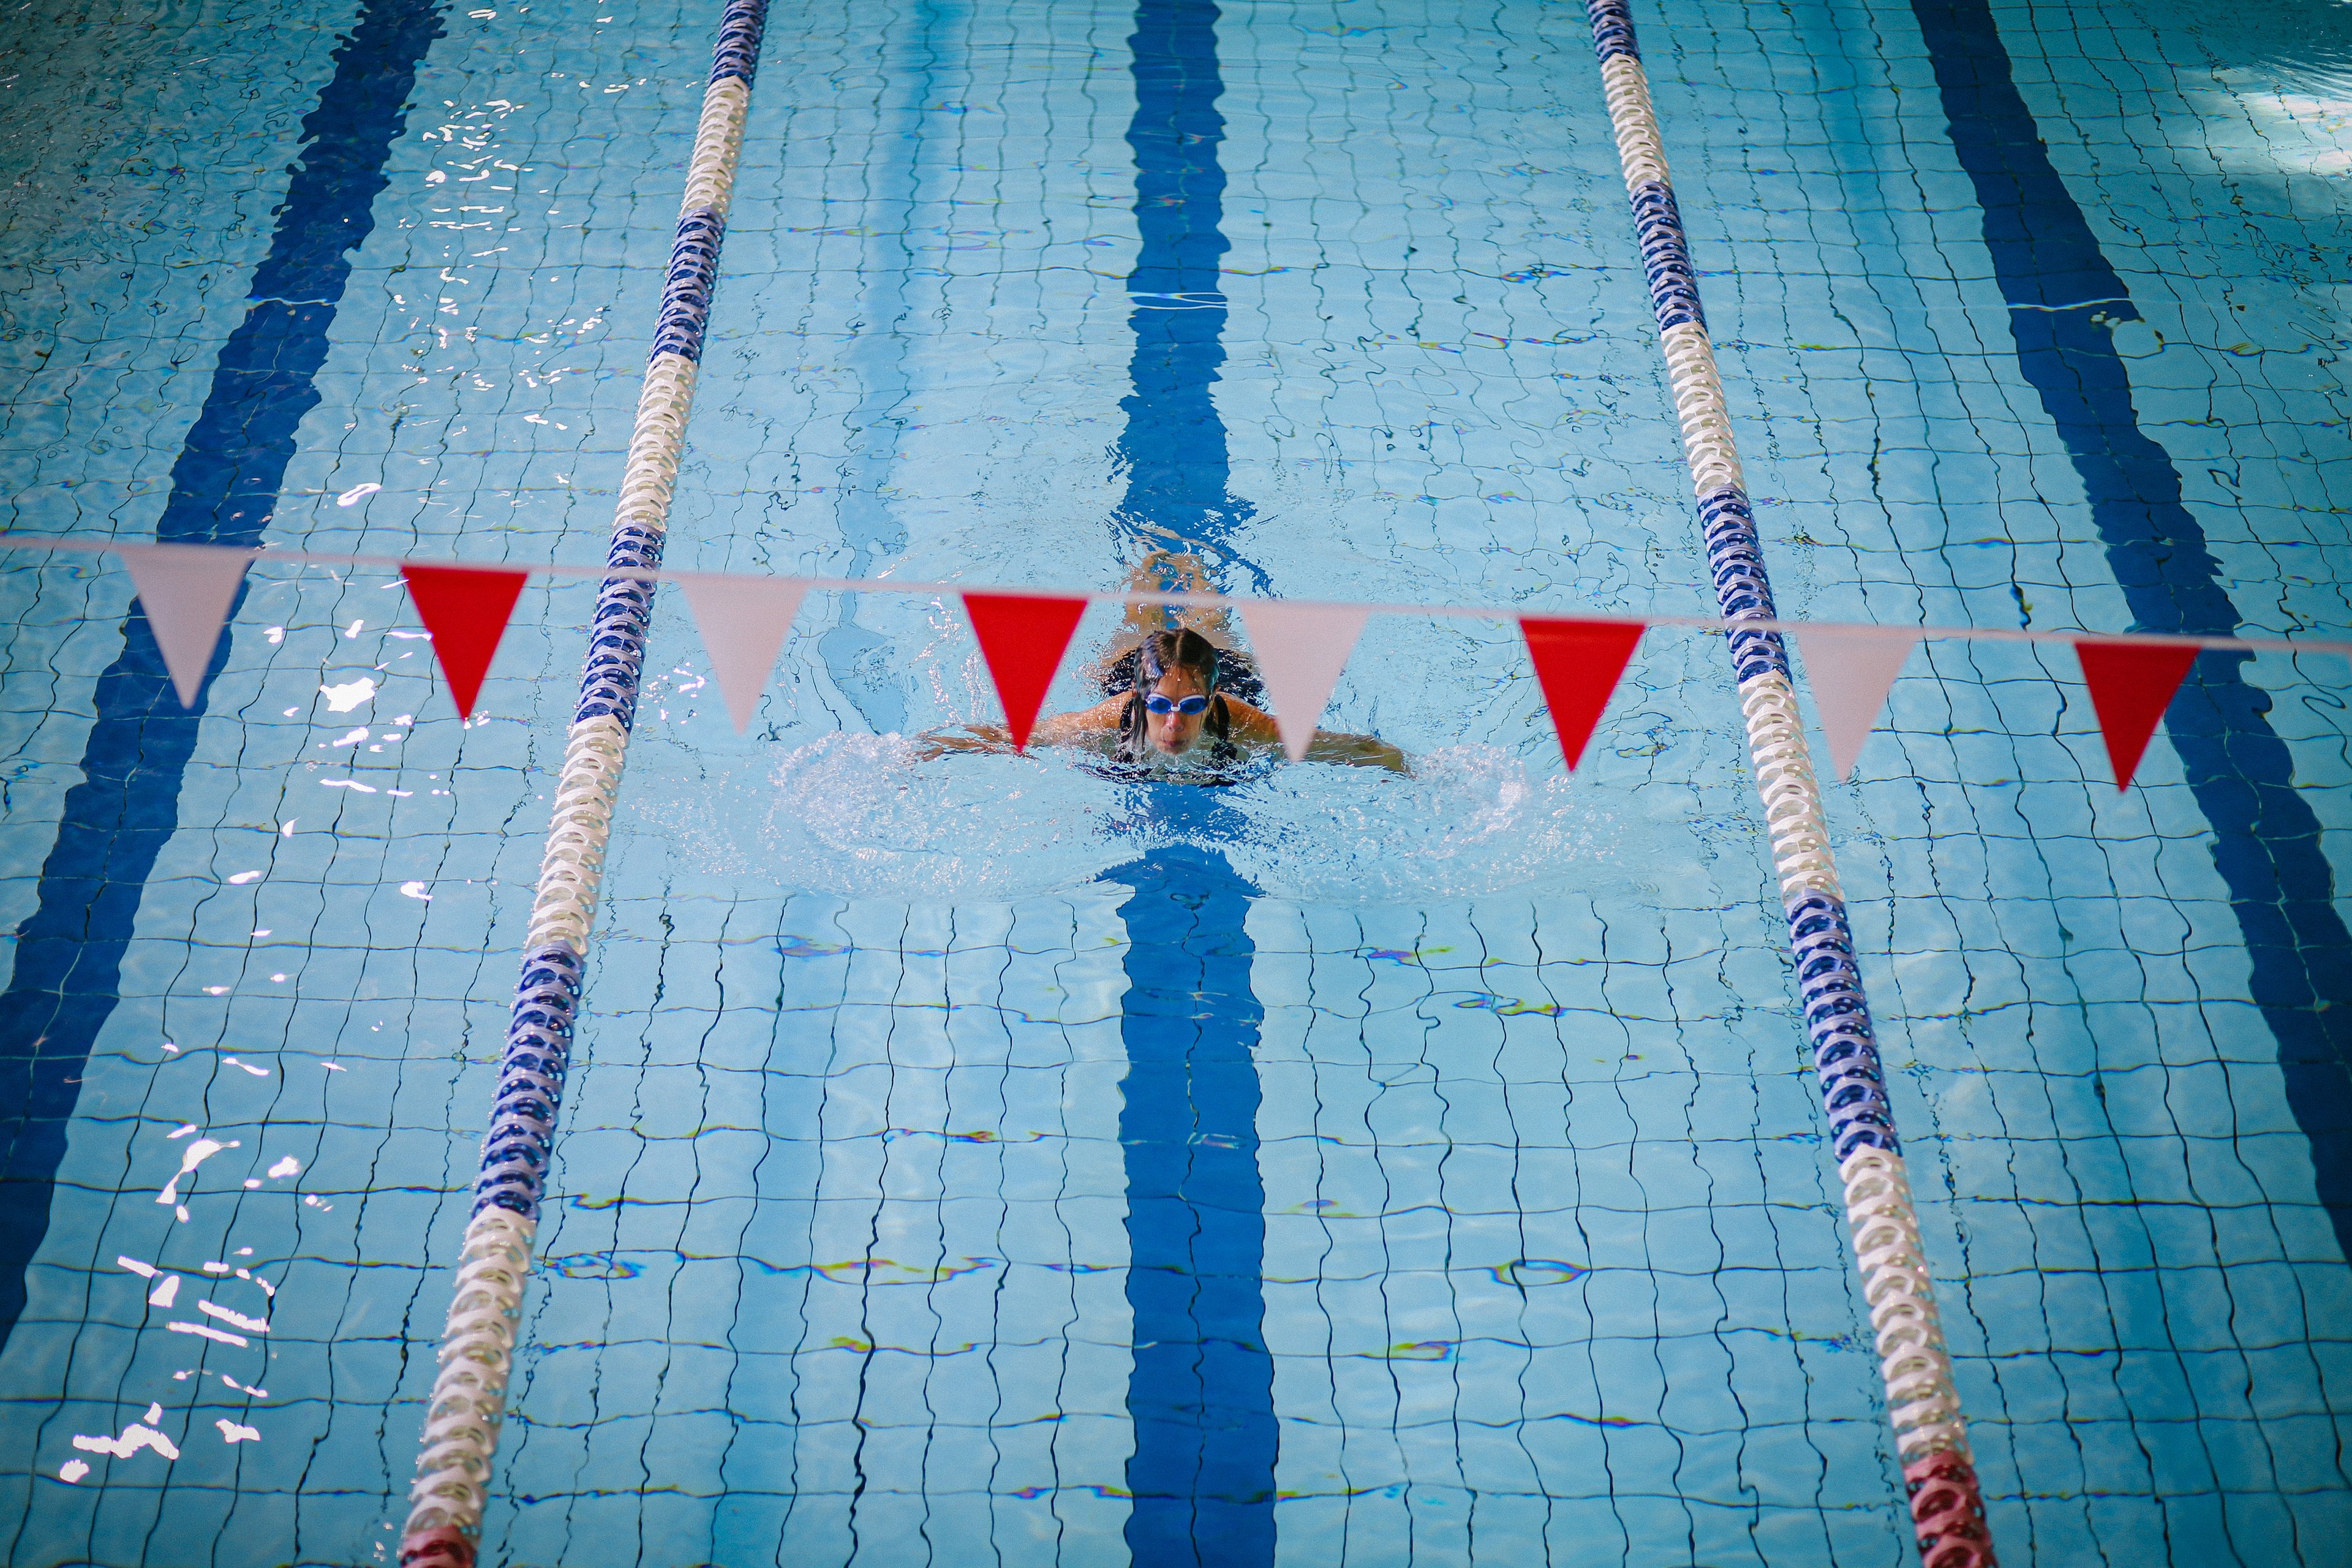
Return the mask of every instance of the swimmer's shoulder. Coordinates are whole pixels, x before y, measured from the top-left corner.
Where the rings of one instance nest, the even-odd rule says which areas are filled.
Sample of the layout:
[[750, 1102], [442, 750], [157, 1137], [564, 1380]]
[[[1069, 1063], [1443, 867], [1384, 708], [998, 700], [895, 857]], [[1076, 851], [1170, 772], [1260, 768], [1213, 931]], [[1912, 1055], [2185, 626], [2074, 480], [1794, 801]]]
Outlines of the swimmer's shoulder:
[[1272, 715], [1251, 702], [1227, 693], [1224, 699], [1234, 737], [1258, 743], [1272, 743], [1279, 739], [1279, 731]]

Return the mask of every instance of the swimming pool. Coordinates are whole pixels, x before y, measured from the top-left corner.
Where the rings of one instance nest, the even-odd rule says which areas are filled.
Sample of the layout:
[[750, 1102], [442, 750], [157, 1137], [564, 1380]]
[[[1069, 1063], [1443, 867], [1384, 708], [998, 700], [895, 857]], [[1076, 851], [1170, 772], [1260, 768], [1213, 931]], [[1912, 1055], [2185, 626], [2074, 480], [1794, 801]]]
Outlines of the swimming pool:
[[[992, 710], [993, 695], [951, 603], [813, 596], [750, 736], [729, 726], [691, 625], [661, 597], [483, 1549], [508, 1563], [1190, 1560], [1196, 1531], [1227, 1562], [1900, 1562], [1911, 1552], [1723, 656], [1712, 638], [1653, 632], [1572, 781], [1504, 625], [1375, 618], [1332, 710], [1423, 759], [1411, 781], [1308, 766], [1213, 794], [1103, 782], [1042, 757], [909, 762], [895, 737]], [[1704, 611], [1707, 584], [1580, 5], [1143, 6], [810, 7], [771, 23], [668, 548], [677, 568], [1108, 588], [1171, 531], [1207, 549], [1235, 592], [1629, 613]], [[0, 1369], [11, 1562], [386, 1562], [394, 1555], [593, 588], [533, 579], [473, 722], [457, 720], [390, 573], [257, 571], [199, 721], [122, 672], [123, 574], [18, 551], [9, 560], [0, 910], [12, 943], [7, 1234], [30, 1266]], [[1856, 620], [2344, 635], [2343, 137], [2352, 32], [2342, 8], [1676, 4], [1637, 14], [1774, 575], [1790, 613]], [[2028, 645], [1927, 644], [1851, 784], [1826, 792], [1997, 1540], [2009, 1561], [2332, 1562], [2352, 1526], [2343, 1458], [2347, 1167], [2338, 997], [2352, 998], [2334, 868], [2351, 797], [2340, 661], [2210, 660], [2125, 795], [2112, 790], [2074, 668]], [[14, 21], [5, 461], [14, 529], [133, 541], [194, 527], [332, 552], [591, 563], [607, 531], [717, 8], [226, 4]], [[1150, 113], [1190, 116], [1173, 174], [1151, 163]], [[1154, 27], [1186, 28], [1191, 75], [1154, 77]], [[284, 239], [360, 236], [347, 277]], [[178, 1454], [75, 1447], [139, 1423]]]

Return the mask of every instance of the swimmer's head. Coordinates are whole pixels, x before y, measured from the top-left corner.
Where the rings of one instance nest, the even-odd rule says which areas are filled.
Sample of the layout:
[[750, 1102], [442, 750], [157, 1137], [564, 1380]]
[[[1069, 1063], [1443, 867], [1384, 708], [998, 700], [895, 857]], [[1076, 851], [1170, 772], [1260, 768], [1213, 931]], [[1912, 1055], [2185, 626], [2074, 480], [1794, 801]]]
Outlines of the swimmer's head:
[[1139, 647], [1134, 688], [1127, 704], [1122, 729], [1122, 752], [1138, 762], [1149, 752], [1174, 757], [1192, 750], [1206, 730], [1220, 744], [1228, 739], [1231, 721], [1223, 700], [1216, 694], [1220, 659], [1218, 647], [1190, 628], [1152, 634]]

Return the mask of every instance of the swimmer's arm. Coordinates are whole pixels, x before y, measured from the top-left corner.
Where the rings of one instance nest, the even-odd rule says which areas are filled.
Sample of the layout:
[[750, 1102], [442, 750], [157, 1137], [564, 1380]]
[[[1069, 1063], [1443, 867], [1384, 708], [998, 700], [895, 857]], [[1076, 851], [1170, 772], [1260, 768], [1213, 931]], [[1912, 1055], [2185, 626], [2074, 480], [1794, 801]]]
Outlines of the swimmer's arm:
[[950, 729], [927, 731], [916, 738], [914, 754], [917, 761], [930, 762], [952, 752], [992, 753], [1012, 751], [1009, 734], [1004, 726], [996, 724], [971, 724]]
[[1403, 775], [1412, 773], [1409, 760], [1400, 749], [1373, 736], [1318, 731], [1307, 748], [1307, 760], [1380, 767]]
[[[1125, 697], [1113, 698], [1087, 710], [1047, 717], [1034, 726], [1031, 745], [1058, 745], [1081, 743], [1118, 731]], [[951, 752], [1001, 753], [1013, 751], [1009, 729], [1001, 723], [977, 723], [926, 732], [918, 739], [916, 755], [918, 761], [931, 761]]]
[[1128, 698], [1124, 693], [1106, 699], [1090, 708], [1047, 717], [1039, 722], [1033, 732], [1033, 743], [1057, 745], [1081, 743], [1117, 734], [1120, 728]]
[[[1411, 773], [1409, 761], [1401, 750], [1375, 737], [1318, 730], [1306, 752], [1308, 760], [1385, 768], [1395, 773]], [[1235, 738], [1258, 745], [1279, 745], [1279, 731], [1272, 716], [1253, 705], [1234, 698], [1226, 699]]]

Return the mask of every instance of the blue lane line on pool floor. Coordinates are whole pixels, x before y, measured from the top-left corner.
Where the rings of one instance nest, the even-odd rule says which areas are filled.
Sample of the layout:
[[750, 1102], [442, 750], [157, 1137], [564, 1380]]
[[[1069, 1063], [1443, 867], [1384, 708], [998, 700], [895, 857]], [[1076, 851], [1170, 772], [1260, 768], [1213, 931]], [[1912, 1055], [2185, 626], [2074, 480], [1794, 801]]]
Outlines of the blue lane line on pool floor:
[[[2113, 324], [2141, 319], [2074, 199], [2053, 168], [1986, 0], [1914, 0], [1914, 9], [1933, 62], [1953, 142], [1984, 212], [1984, 236], [2006, 300], [2022, 371], [2052, 418], [2084, 483], [2106, 554], [2139, 630], [2233, 635], [2242, 624], [2168, 454], [2139, 426], [2127, 371], [2113, 342]], [[2292, 784], [2292, 755], [2269, 721], [2271, 696], [2244, 679], [2249, 653], [2207, 651], [2169, 708], [2165, 723], [2197, 800], [2217, 835], [2213, 851], [2252, 961], [2252, 996], [2277, 1038], [2288, 1104], [2311, 1142], [2318, 1192], [2348, 1258], [2352, 1254], [2352, 937], [2334, 906], [2333, 877], [2315, 813]]]
[[[1119, 1126], [1127, 1184], [1133, 1353], [1128, 1404], [1136, 1445], [1126, 1473], [1132, 1503], [1124, 1538], [1138, 1568], [1263, 1568], [1275, 1559], [1274, 1482], [1278, 1441], [1264, 1323], [1264, 1204], [1256, 1127], [1261, 1091], [1255, 1057], [1263, 1013], [1251, 987], [1254, 948], [1245, 928], [1254, 889], [1214, 848], [1159, 848], [1103, 879], [1134, 889], [1119, 910], [1129, 937], [1121, 1034], [1129, 1060]], [[1154, 548], [1196, 552], [1217, 572], [1238, 567], [1264, 584], [1265, 574], [1233, 551], [1231, 535], [1250, 510], [1229, 494], [1228, 442], [1211, 392], [1223, 362], [1221, 114], [1215, 5], [1201, 0], [1141, 0], [1129, 42], [1137, 100], [1128, 139], [1136, 157], [1139, 255], [1129, 282], [1135, 347], [1121, 446], [1130, 479], [1118, 524], [1130, 540]], [[1143, 830], [1202, 840], [1239, 826], [1210, 791], [1185, 785], [1139, 786]]]
[[[26, 1271], [46, 1237], [54, 1182], [90, 1048], [116, 1005], [121, 966], [157, 854], [176, 828], [179, 795], [205, 708], [180, 708], [145, 616], [135, 604], [124, 622], [124, 650], [100, 678], [80, 783], [67, 792], [58, 837], [40, 873], [37, 909], [19, 931], [14, 972], [0, 1005], [0, 1135], [7, 1140], [0, 1174], [0, 1344], [13, 1329], [26, 1302]], [[161, 542], [257, 546], [276, 503], [301, 418], [320, 401], [314, 384], [354, 251], [370, 235], [390, 147], [402, 132], [417, 66], [440, 31], [444, 7], [433, 0], [367, 0], [333, 57], [336, 71], [303, 123], [302, 144], [268, 252], [253, 277], [247, 313], [223, 346], [208, 396], [184, 445], [155, 537]], [[206, 682], [224, 667], [231, 638], [224, 632]]]
[[1231, 495], [1227, 435], [1213, 397], [1225, 357], [1221, 339], [1228, 319], [1220, 266], [1231, 245], [1222, 232], [1224, 175], [1219, 160], [1223, 121], [1216, 105], [1223, 90], [1216, 52], [1217, 6], [1203, 0], [1147, 0], [1139, 6], [1130, 44], [1137, 105], [1127, 136], [1135, 161], [1139, 253], [1127, 283], [1135, 344], [1130, 363], [1132, 390], [1120, 405], [1128, 419], [1117, 448], [1128, 472], [1128, 488], [1116, 519], [1122, 533], [1148, 547], [1198, 554], [1222, 582], [1228, 567], [1241, 567], [1259, 593], [1271, 591], [1265, 573], [1236, 553], [1233, 536], [1254, 511], [1247, 502]]
[[[1262, 1093], [1254, 1053], [1264, 1013], [1250, 985], [1255, 948], [1244, 929], [1254, 889], [1215, 850], [1173, 846], [1107, 876], [1135, 889], [1119, 910], [1129, 938], [1121, 1033], [1129, 1061], [1119, 1127], [1127, 1184], [1133, 1361], [1128, 1405], [1136, 1444], [1127, 1474], [1132, 1503], [1125, 1538], [1138, 1568], [1253, 1568], [1274, 1561], [1274, 1474], [1278, 1437], [1272, 1405], [1272, 1362], [1264, 1339], [1264, 1204], [1256, 1125]], [[1200, 793], [1194, 786], [1159, 785], [1156, 791]]]

